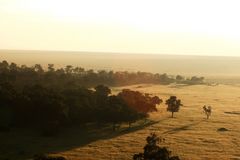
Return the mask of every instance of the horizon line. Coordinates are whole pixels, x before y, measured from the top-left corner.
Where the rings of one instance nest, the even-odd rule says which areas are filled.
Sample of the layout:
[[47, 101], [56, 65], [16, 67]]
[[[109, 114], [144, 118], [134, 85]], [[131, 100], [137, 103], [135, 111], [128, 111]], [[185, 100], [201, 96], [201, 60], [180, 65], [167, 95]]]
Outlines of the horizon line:
[[0, 52], [4, 51], [17, 52], [51, 52], [60, 52], [64, 53], [64, 52], [79, 53], [91, 54], [95, 53], [104, 54], [115, 54], [122, 55], [120, 54], [135, 55], [145, 55], [158, 56], [156, 55], [163, 56], [185, 56], [202, 57], [225, 57], [240, 58], [240, 54], [239, 56], [233, 55], [209, 55], [191, 54], [185, 54], [187, 53], [182, 54], [178, 54], [158, 53], [154, 53], [148, 52], [150, 53], [141, 52], [135, 53], [137, 52], [122, 52], [112, 51], [114, 52], [108, 51], [93, 51], [69, 50], [55, 50], [49, 49], [51, 50], [31, 49], [0, 49]]

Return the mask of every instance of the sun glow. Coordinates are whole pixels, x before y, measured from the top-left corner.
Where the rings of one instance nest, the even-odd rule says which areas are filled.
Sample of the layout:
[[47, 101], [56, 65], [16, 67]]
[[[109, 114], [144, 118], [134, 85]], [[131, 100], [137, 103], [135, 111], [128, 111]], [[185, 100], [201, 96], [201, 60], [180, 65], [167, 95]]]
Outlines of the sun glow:
[[[159, 53], [166, 49], [173, 53], [186, 52], [175, 46], [183, 46], [186, 50], [192, 42], [197, 42], [201, 41], [208, 44], [193, 44], [192, 48], [198, 49], [198, 52], [224, 52], [228, 50], [235, 53], [232, 55], [237, 55], [239, 51], [240, 37], [240, 21], [238, 21], [240, 1], [234, 0], [204, 0], [200, 1], [186, 0], [181, 1], [177, 0], [162, 1], [156, 0], [123, 0], [119, 1], [105, 0], [89, 0], [87, 1], [79, 0], [0, 0], [0, 18], [4, 19], [1, 23], [3, 27], [2, 33], [8, 38], [12, 37], [7, 32], [26, 31], [24, 28], [32, 26], [28, 31], [30, 35], [36, 35], [33, 37], [42, 37], [52, 33], [57, 36], [58, 44], [65, 44], [65, 47], [58, 49], [82, 50], [132, 52], [150, 52]], [[63, 39], [71, 39], [79, 42], [83, 42], [81, 47], [66, 43]], [[52, 47], [47, 45], [34, 44], [33, 48], [57, 49], [53, 43]], [[41, 34], [34, 32], [39, 26], [46, 29]], [[217, 44], [218, 49], [209, 48], [209, 44]], [[163, 47], [162, 42], [167, 41], [171, 38], [171, 42]], [[10, 45], [17, 47], [21, 45], [13, 43]], [[20, 26], [17, 29], [10, 26]], [[105, 44], [111, 44], [107, 49]], [[68, 34], [75, 34], [71, 38]], [[136, 46], [143, 46], [136, 50]], [[92, 44], [85, 44], [90, 42], [91, 40]], [[85, 46], [93, 46], [91, 48]]]

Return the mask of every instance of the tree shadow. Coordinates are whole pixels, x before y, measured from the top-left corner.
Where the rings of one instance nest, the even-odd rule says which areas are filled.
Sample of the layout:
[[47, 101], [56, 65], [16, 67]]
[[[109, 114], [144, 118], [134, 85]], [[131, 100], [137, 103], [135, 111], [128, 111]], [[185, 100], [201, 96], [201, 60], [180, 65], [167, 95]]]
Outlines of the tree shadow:
[[169, 130], [162, 133], [163, 134], [174, 134], [182, 131], [189, 130], [190, 130], [190, 128], [199, 124], [203, 122], [203, 120], [201, 121], [197, 121], [199, 122], [192, 123], [185, 125], [175, 128]]
[[65, 129], [58, 135], [53, 137], [46, 137], [40, 136], [40, 134], [32, 131], [22, 130], [14, 130], [8, 133], [0, 133], [0, 139], [1, 143], [0, 148], [0, 159], [13, 160], [11, 159], [18, 160], [27, 159], [31, 158], [36, 154], [52, 154], [61, 152], [84, 146], [98, 140], [110, 139], [126, 134], [140, 130], [160, 122], [161, 121], [152, 121], [148, 121], [139, 123], [129, 128], [127, 126], [123, 127], [116, 131], [112, 131], [112, 126], [108, 125], [103, 126], [95, 125], [97, 124], [81, 127], [73, 127]]
[[233, 111], [229, 112], [225, 112], [223, 113], [227, 114], [240, 115], [240, 111]]

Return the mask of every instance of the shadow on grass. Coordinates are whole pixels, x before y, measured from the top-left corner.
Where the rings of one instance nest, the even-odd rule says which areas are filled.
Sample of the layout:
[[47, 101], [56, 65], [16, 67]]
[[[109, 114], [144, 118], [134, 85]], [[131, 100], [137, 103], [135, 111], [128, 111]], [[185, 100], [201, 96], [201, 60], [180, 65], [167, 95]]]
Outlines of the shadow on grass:
[[175, 128], [172, 129], [162, 133], [163, 134], [173, 134], [183, 131], [192, 129], [190, 128], [194, 126], [195, 126], [205, 121], [203, 120], [201, 121], [197, 121], [199, 122], [192, 123], [185, 125]]
[[229, 112], [225, 112], [223, 113], [227, 114], [240, 115], [240, 111], [233, 111]]
[[10, 132], [6, 133], [0, 133], [0, 139], [1, 143], [0, 148], [0, 159], [7, 160], [19, 160], [32, 158], [36, 154], [52, 154], [64, 151], [69, 150], [87, 145], [94, 141], [106, 139], [111, 139], [115, 137], [137, 131], [145, 128], [160, 122], [161, 121], [151, 121], [149, 120], [145, 122], [141, 121], [129, 128], [128, 128], [127, 124], [119, 129], [120, 130], [114, 131], [112, 130], [112, 126], [109, 125], [101, 126], [95, 124], [79, 127], [75, 127], [64, 129], [58, 136], [52, 137], [46, 137], [40, 136], [40, 134], [32, 131], [26, 130], [15, 129]]

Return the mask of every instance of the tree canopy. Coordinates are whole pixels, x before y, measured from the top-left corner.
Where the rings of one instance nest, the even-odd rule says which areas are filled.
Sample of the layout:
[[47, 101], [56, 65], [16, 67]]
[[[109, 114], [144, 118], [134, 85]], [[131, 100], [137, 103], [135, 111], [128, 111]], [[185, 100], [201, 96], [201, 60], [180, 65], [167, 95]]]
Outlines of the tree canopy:
[[181, 100], [179, 98], [178, 100], [176, 96], [170, 96], [170, 98], [166, 100], [167, 107], [167, 111], [170, 112], [172, 112], [172, 119], [173, 117], [174, 112], [178, 112], [180, 108], [180, 106], [182, 106]]

